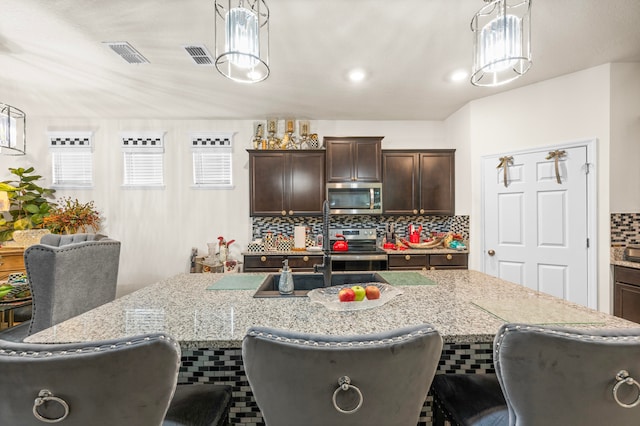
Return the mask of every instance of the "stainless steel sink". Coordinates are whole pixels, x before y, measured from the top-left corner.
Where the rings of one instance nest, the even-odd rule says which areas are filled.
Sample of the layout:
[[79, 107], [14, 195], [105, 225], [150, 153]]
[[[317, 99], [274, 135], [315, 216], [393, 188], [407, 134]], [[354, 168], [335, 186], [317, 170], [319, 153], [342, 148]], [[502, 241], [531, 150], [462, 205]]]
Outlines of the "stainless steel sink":
[[[320, 273], [293, 273], [294, 293], [290, 295], [283, 295], [278, 292], [278, 285], [281, 274], [269, 274], [257, 290], [253, 297], [257, 298], [290, 297], [303, 297], [310, 291], [314, 289], [323, 287], [323, 275]], [[341, 273], [333, 273], [331, 277], [331, 286], [348, 286], [372, 282], [389, 283], [377, 273], [373, 272], [343, 272]]]

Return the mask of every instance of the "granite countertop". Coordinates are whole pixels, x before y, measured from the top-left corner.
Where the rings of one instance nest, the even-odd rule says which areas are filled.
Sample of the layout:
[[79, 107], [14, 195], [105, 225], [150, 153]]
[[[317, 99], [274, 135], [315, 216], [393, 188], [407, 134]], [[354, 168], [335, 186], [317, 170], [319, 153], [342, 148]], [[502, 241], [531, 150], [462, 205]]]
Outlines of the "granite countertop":
[[553, 323], [582, 328], [620, 328], [639, 327], [638, 324], [582, 307], [476, 271], [464, 270], [438, 270], [434, 271], [398, 272], [384, 271], [385, 277], [393, 284], [407, 281], [394, 280], [394, 273], [399, 278], [411, 273], [418, 274], [433, 281], [436, 285], [395, 285], [404, 292], [378, 308], [346, 312], [331, 311], [321, 304], [311, 302], [307, 297], [287, 298], [252, 298], [254, 290], [207, 290], [216, 282], [232, 275], [248, 282], [260, 283], [265, 274], [181, 274], [149, 286], [27, 338], [28, 342], [72, 342], [114, 338], [151, 332], [166, 332], [180, 341], [183, 348], [239, 348], [247, 328], [253, 325], [269, 326], [305, 332], [340, 335], [372, 333], [420, 323], [430, 323], [438, 329], [446, 342], [464, 343], [491, 342], [500, 325], [506, 322]]
[[611, 265], [622, 266], [631, 268], [640, 269], [640, 262], [636, 262], [624, 260], [624, 251], [625, 247], [611, 247], [610, 257], [610, 261]]

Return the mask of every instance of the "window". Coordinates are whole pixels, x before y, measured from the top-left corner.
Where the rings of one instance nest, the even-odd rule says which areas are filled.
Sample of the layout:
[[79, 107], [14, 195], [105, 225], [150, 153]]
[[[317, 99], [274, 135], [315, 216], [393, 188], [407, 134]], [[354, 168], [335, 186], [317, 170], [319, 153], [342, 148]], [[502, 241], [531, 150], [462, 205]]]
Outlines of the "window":
[[49, 146], [52, 158], [52, 187], [57, 188], [89, 188], [93, 187], [93, 162], [92, 153], [93, 145], [91, 132], [48, 132]]
[[200, 188], [233, 188], [232, 173], [232, 133], [201, 133], [191, 135], [191, 146], [193, 158], [193, 186]]
[[128, 187], [164, 187], [163, 171], [164, 149], [164, 133], [156, 132], [154, 133], [125, 133], [121, 134], [121, 144], [124, 162], [124, 171], [123, 186]]

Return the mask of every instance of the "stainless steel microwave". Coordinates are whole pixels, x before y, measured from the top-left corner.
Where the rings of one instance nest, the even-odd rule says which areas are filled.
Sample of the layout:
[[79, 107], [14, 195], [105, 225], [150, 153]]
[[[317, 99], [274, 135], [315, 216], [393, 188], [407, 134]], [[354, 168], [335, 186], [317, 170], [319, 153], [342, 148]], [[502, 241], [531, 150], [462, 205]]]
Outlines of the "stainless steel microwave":
[[350, 183], [326, 183], [327, 199], [332, 214], [382, 214], [382, 183], [348, 182]]

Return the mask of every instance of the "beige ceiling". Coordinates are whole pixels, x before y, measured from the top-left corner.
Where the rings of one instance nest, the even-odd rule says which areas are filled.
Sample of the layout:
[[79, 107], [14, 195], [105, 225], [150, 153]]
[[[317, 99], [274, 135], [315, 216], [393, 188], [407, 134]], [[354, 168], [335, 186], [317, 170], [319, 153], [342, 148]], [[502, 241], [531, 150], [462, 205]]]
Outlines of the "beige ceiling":
[[[181, 47], [186, 44], [204, 44], [214, 53], [213, 0], [3, 0], [0, 13], [0, 101], [22, 108], [28, 115], [61, 117], [254, 119], [274, 115], [313, 119], [378, 120], [439, 120], [445, 118], [471, 100], [609, 62], [640, 62], [640, 0], [534, 0], [532, 7], [532, 37], [533, 67], [522, 79], [501, 88], [475, 88], [467, 81], [455, 84], [447, 80], [450, 73], [458, 68], [471, 68], [472, 37], [469, 25], [474, 12], [484, 4], [481, 0], [266, 0], [271, 14], [270, 60], [271, 74], [266, 81], [253, 85], [238, 84], [221, 76], [213, 66], [197, 66]], [[101, 43], [106, 41], [128, 41], [148, 59], [150, 64], [130, 65]], [[357, 66], [367, 69], [370, 78], [357, 86], [347, 82], [346, 71]]]

